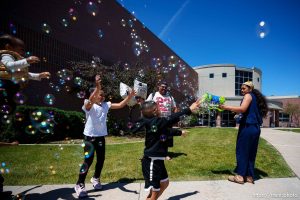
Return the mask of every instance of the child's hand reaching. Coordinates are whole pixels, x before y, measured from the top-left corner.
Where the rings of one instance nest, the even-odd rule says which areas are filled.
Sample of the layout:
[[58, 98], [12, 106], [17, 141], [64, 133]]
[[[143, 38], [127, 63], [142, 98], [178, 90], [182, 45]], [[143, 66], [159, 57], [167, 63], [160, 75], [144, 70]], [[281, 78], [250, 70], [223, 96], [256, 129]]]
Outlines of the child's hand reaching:
[[43, 72], [39, 73], [39, 78], [42, 79], [46, 78], [49, 79], [51, 75], [49, 72]]
[[134, 96], [136, 95], [136, 91], [133, 89], [132, 89], [128, 96], [129, 96], [129, 100], [130, 99]]
[[96, 85], [97, 83], [101, 83], [101, 79], [100, 75], [97, 74], [95, 77], [95, 81]]
[[192, 112], [196, 111], [200, 106], [201, 102], [201, 99], [200, 98], [189, 107]]
[[26, 58], [27, 63], [32, 64], [40, 62], [40, 59], [38, 57], [34, 56], [29, 56], [31, 57]]
[[186, 137], [188, 134], [188, 132], [183, 130], [181, 135], [182, 137]]
[[95, 81], [96, 87], [100, 88], [101, 90], [101, 79], [100, 75], [96, 75], [95, 77]]

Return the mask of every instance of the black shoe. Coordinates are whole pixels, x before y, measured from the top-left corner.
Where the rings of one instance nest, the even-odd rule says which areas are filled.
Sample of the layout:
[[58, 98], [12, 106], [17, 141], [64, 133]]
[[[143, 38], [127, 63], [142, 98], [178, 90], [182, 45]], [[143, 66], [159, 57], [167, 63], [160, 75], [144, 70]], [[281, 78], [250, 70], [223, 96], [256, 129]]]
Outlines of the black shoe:
[[0, 199], [3, 200], [11, 200], [12, 198], [12, 192], [10, 191], [2, 191], [4, 192], [0, 192]]

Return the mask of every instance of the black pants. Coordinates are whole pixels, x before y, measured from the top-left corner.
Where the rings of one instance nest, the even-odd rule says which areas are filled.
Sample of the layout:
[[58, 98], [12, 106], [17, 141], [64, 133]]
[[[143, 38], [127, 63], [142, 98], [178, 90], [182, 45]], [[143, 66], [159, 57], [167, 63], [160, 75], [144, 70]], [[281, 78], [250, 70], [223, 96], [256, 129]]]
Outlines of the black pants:
[[3, 187], [4, 179], [2, 175], [0, 173], [0, 191], [2, 192], [3, 191]]
[[16, 84], [9, 80], [4, 80], [0, 79], [0, 105], [9, 105], [11, 109], [10, 111], [11, 111], [10, 113], [15, 110], [16, 106], [14, 99], [16, 93], [19, 92], [20, 88], [19, 84]]
[[85, 142], [84, 150], [85, 156], [84, 163], [80, 169], [79, 177], [77, 183], [77, 184], [85, 182], [86, 176], [91, 165], [92, 165], [95, 153], [96, 152], [97, 159], [96, 163], [97, 162], [95, 167], [94, 178], [98, 178], [100, 177], [104, 162], [105, 158], [105, 137], [93, 137], [85, 136], [84, 140]]
[[[8, 80], [4, 80], [0, 79], [0, 120], [1, 118], [2, 120], [3, 116], [8, 115], [13, 116], [16, 108], [16, 104], [14, 100], [15, 94], [20, 90], [20, 86], [17, 84], [13, 83], [13, 82]], [[0, 122], [0, 134], [4, 132], [5, 132], [5, 127], [7, 127], [3, 125], [1, 121]]]

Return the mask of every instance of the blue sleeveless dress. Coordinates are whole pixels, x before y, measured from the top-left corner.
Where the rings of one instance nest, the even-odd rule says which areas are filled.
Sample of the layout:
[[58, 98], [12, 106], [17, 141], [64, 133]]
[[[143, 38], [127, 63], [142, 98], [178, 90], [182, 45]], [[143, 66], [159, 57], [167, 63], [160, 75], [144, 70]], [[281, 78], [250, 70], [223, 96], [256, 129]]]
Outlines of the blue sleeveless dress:
[[236, 149], [236, 157], [237, 165], [235, 171], [238, 175], [245, 176], [250, 176], [254, 178], [254, 174], [255, 162], [257, 151], [260, 134], [261, 132], [260, 127], [262, 123], [262, 118], [257, 105], [256, 96], [251, 92], [252, 100], [247, 110], [243, 115], [241, 119], [237, 138]]

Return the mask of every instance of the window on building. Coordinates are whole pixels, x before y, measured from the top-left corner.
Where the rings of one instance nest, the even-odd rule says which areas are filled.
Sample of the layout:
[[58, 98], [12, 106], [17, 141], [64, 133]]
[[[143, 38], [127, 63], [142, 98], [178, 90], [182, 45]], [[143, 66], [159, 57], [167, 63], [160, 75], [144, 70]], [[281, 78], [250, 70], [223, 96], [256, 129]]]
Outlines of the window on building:
[[258, 83], [259, 81], [259, 76], [257, 79]]
[[289, 114], [283, 113], [279, 113], [279, 121], [282, 122], [289, 122], [289, 118], [290, 118]]
[[209, 76], [209, 78], [214, 78], [214, 73], [210, 73]]
[[234, 118], [235, 113], [234, 113], [230, 111], [224, 111], [222, 112], [221, 113], [221, 126], [224, 127], [235, 127], [236, 125], [236, 120]]
[[241, 93], [239, 89], [235, 89], [235, 95], [237, 96], [241, 96]]
[[227, 73], [222, 73], [222, 77], [225, 78], [227, 77]]
[[240, 90], [242, 83], [243, 83], [247, 81], [252, 81], [253, 73], [248, 71], [246, 71], [236, 70], [235, 73], [235, 94], [236, 96], [240, 96], [242, 95], [241, 92], [241, 88]]
[[205, 114], [200, 114], [198, 118], [198, 124], [201, 126], [206, 126], [215, 127], [216, 125], [216, 116], [214, 115], [211, 114], [213, 113], [209, 113]]

